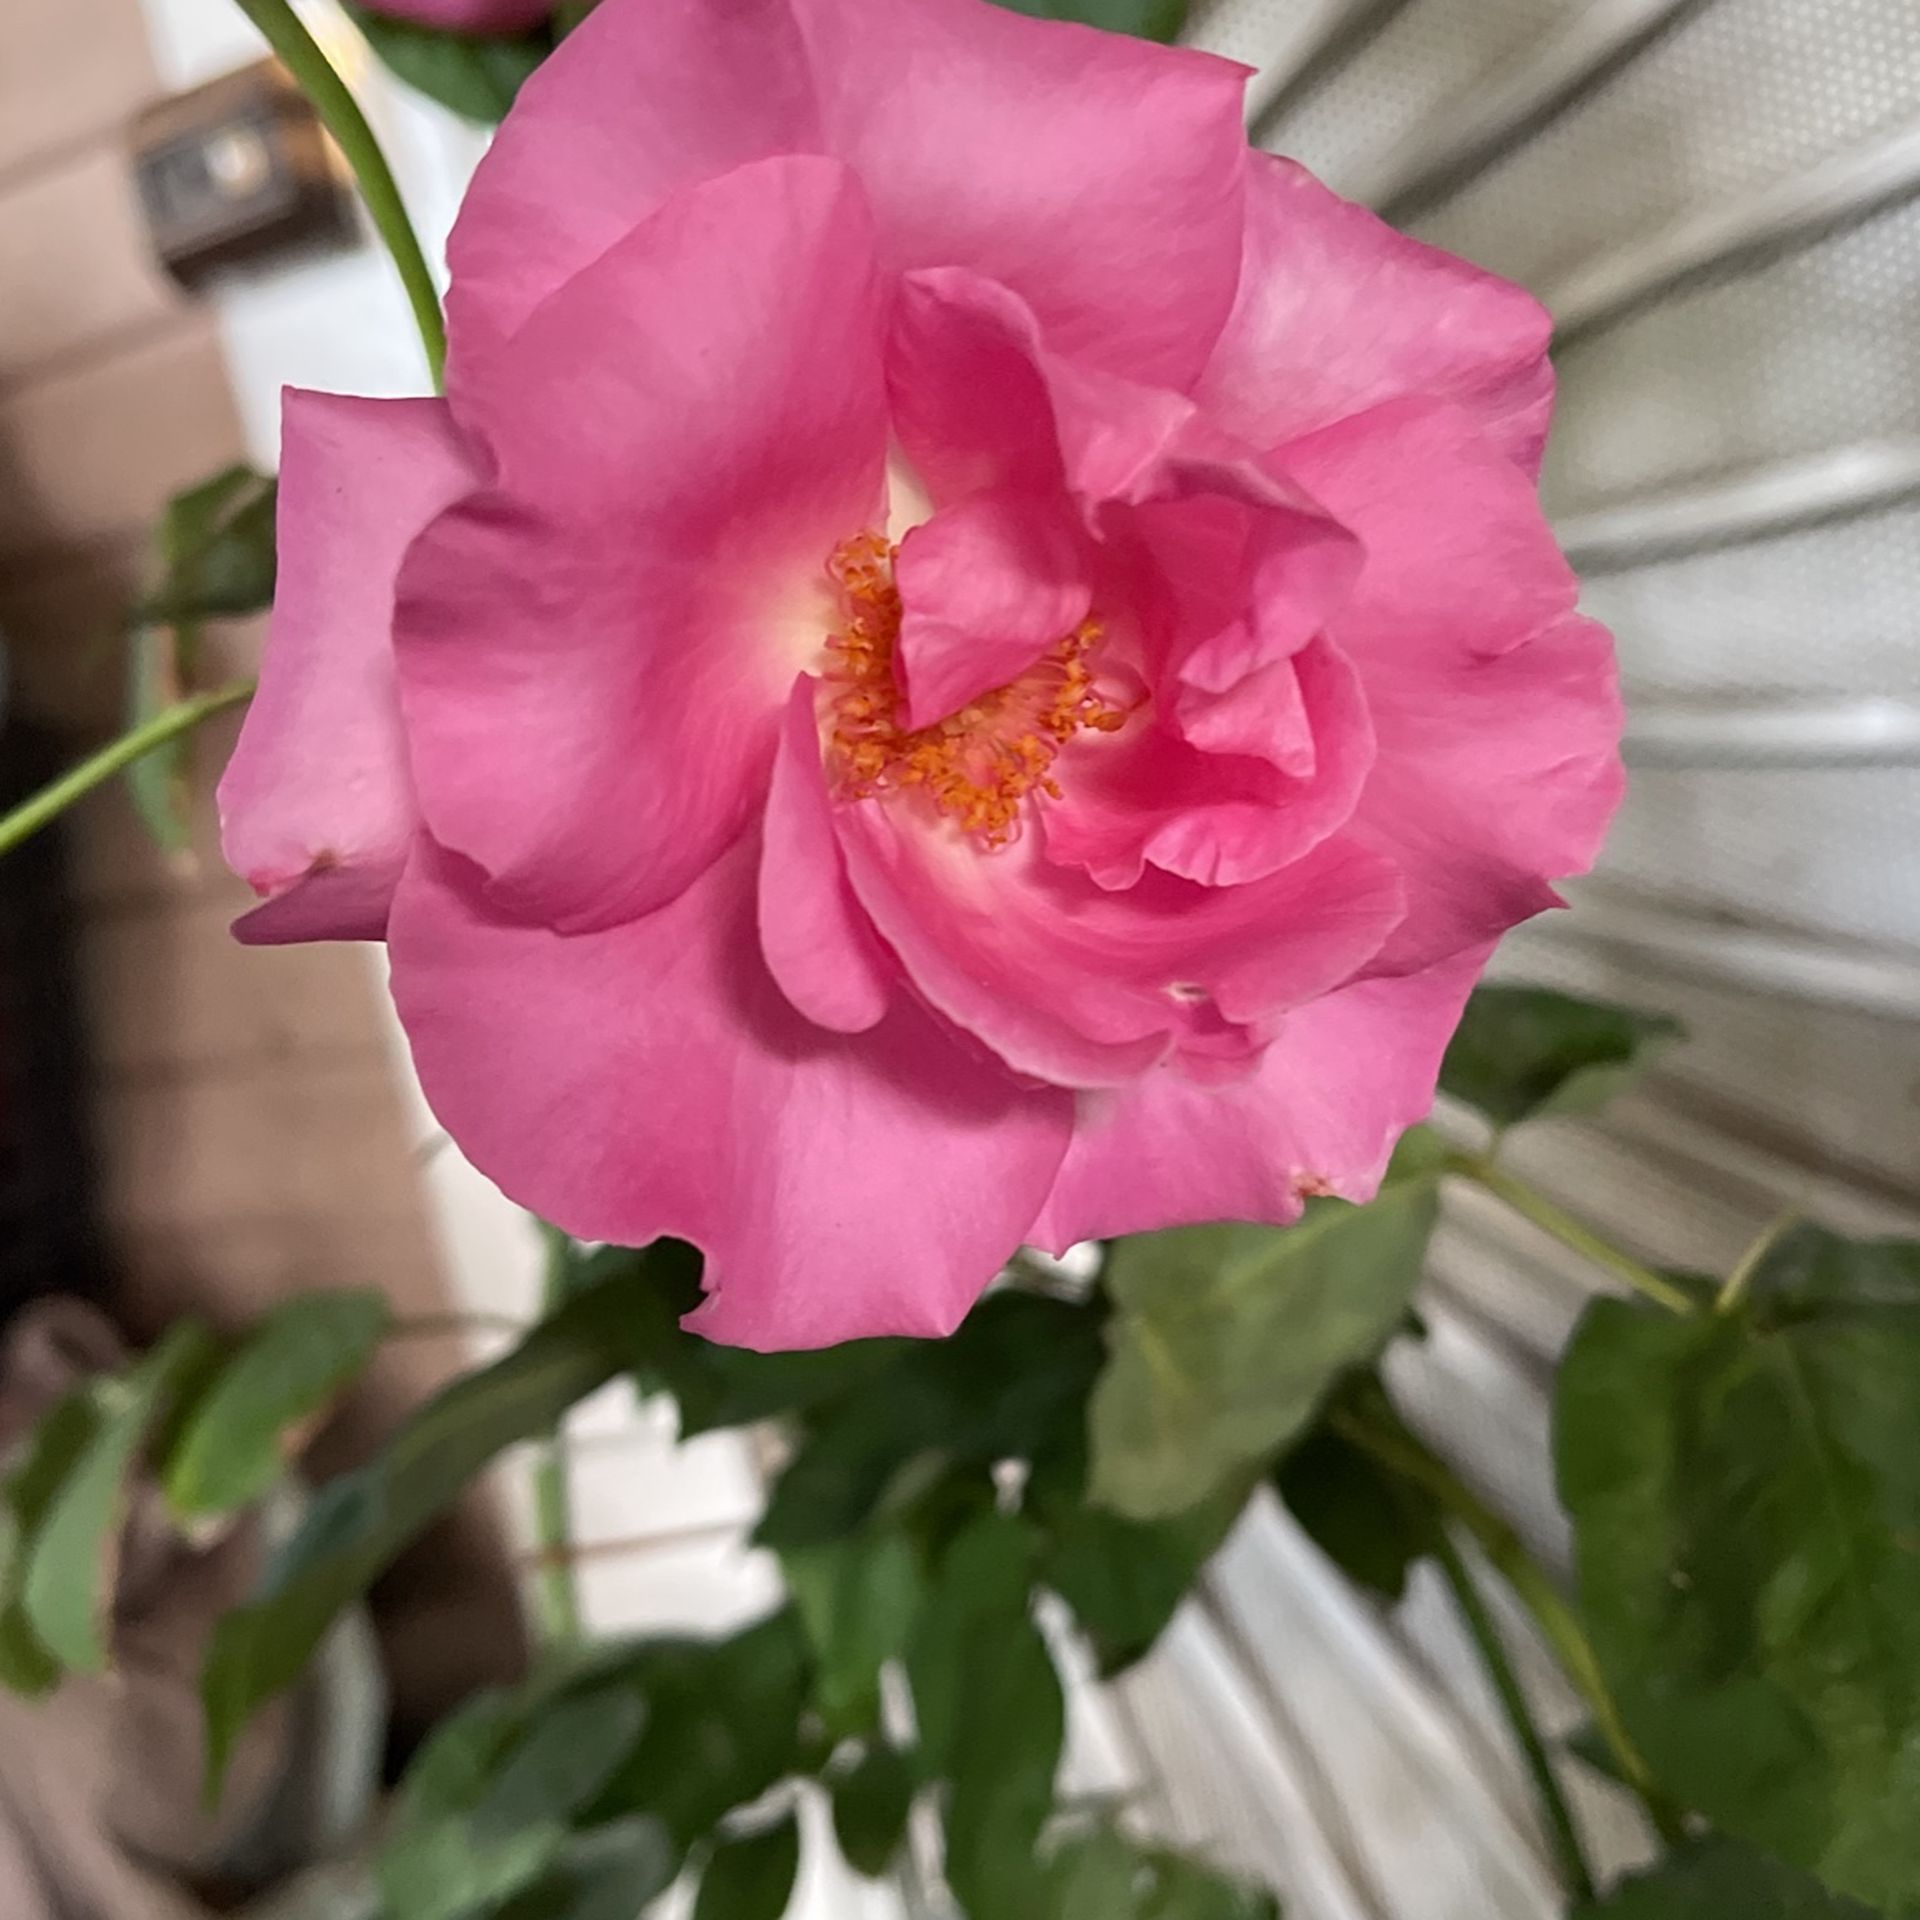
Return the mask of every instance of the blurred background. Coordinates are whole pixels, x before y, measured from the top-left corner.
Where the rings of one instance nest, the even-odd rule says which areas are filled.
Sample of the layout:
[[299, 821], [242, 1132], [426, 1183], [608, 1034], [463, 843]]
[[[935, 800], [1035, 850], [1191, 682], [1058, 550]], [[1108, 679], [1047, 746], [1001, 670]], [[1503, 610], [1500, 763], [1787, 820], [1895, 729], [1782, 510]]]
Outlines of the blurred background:
[[[1253, 133], [1417, 233], [1534, 287], [1557, 315], [1563, 405], [1547, 478], [1549, 505], [1625, 662], [1633, 788], [1600, 874], [1503, 950], [1500, 973], [1679, 1014], [1692, 1038], [1602, 1121], [1553, 1123], [1518, 1144], [1518, 1168], [1652, 1261], [1722, 1269], [1786, 1205], [1853, 1232], [1920, 1232], [1920, 11], [1908, 0], [1199, 0], [1189, 37], [1253, 66]], [[237, 949], [225, 931], [245, 892], [219, 870], [203, 805], [190, 850], [158, 851], [122, 791], [104, 791], [0, 869], [0, 1442], [106, 1337], [138, 1343], [187, 1308], [234, 1325], [302, 1287], [378, 1284], [413, 1315], [529, 1315], [540, 1257], [528, 1225], [441, 1141], [409, 1078], [370, 952]], [[239, 460], [273, 471], [281, 384], [400, 394], [424, 384], [402, 297], [313, 133], [229, 0], [7, 0], [0, 51], [0, 780], [11, 797], [119, 723], [126, 671], [121, 613], [150, 573], [150, 529], [171, 494]], [[1438, 1592], [1421, 1580], [1392, 1616], [1361, 1606], [1273, 1505], [1252, 1514], [1154, 1658], [1117, 1688], [1078, 1690], [1071, 1763], [1078, 1792], [1123, 1797], [1163, 1830], [1279, 1886], [1296, 1920], [1538, 1920], [1558, 1910], [1520, 1772]], [[194, 1737], [180, 1701], [194, 1623], [248, 1572], [153, 1602], [146, 1695], [0, 1707], [0, 1884], [64, 1886], [46, 1913], [95, 1920], [202, 1910], [260, 1848], [311, 1848], [351, 1825], [379, 1762], [477, 1684], [518, 1671], [530, 1529], [524, 1475], [511, 1469], [382, 1585], [362, 1644], [344, 1649], [253, 1831], [205, 1830], [159, 1785]], [[1401, 1398], [1550, 1560], [1566, 1558], [1548, 1471], [1545, 1382], [1592, 1278], [1526, 1226], [1465, 1193], [1450, 1202], [1422, 1306], [1431, 1337], [1393, 1362]], [[778, 1576], [745, 1542], [761, 1497], [753, 1445], [729, 1433], [683, 1447], [623, 1389], [581, 1410], [572, 1467], [584, 1597], [595, 1626], [724, 1628], [767, 1607]], [[485, 134], [401, 88], [329, 5], [304, 9], [363, 98], [435, 257]], [[322, 1471], [354, 1459], [487, 1337], [453, 1333], [392, 1348], [319, 1446]], [[839, 1920], [914, 1914], [913, 1898], [833, 1875], [821, 1856], [796, 1914]], [[1644, 1838], [1595, 1776], [1578, 1784], [1610, 1865], [1635, 1858]], [[1529, 1675], [1554, 1728], [1579, 1719], [1541, 1664]], [[231, 736], [217, 725], [199, 743], [205, 793]], [[259, 636], [237, 624], [207, 642], [237, 663]], [[104, 1318], [59, 1318], [50, 1294], [91, 1302]]]

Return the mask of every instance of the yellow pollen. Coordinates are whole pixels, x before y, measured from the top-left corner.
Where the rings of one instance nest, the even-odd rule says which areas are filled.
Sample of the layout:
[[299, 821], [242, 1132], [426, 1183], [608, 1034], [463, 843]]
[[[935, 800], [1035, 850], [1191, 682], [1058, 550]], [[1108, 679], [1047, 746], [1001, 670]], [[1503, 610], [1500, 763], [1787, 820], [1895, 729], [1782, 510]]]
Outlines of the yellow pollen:
[[1061, 748], [1081, 730], [1111, 734], [1125, 724], [1129, 711], [1109, 704], [1096, 688], [1091, 658], [1103, 634], [1098, 621], [1086, 619], [1021, 676], [929, 727], [909, 730], [893, 667], [903, 611], [892, 568], [898, 548], [871, 531], [840, 544], [827, 564], [842, 599], [842, 625], [827, 640], [831, 697], [828, 760], [843, 793], [858, 799], [910, 788], [924, 791], [936, 807], [989, 849], [1003, 848], [1019, 837], [1024, 802], [1034, 793], [1062, 797], [1051, 768]]

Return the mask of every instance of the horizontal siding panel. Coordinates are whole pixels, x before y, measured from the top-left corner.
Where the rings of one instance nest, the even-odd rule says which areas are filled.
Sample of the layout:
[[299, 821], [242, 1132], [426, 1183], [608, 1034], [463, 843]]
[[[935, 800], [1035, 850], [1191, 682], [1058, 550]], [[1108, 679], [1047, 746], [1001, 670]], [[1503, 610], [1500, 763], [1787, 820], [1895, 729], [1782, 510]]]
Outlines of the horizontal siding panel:
[[341, 1063], [302, 1062], [297, 1073], [264, 1061], [220, 1077], [107, 1083], [96, 1101], [109, 1218], [129, 1232], [347, 1214], [365, 1223], [416, 1219], [419, 1201], [416, 1171], [404, 1149], [399, 1102], [386, 1059], [372, 1055]]
[[5, 0], [5, 40], [0, 52], [0, 179], [30, 165], [44, 150], [60, 148], [116, 131], [156, 90], [157, 82], [138, 0]]
[[0, 567], [7, 559], [88, 540], [153, 521], [171, 494], [234, 462], [243, 442], [217, 334], [212, 318], [189, 314], [161, 336], [107, 359], [62, 372], [0, 399]]
[[0, 390], [21, 384], [46, 362], [67, 360], [183, 309], [185, 297], [159, 267], [152, 254], [125, 149], [117, 141], [85, 149], [60, 164], [31, 173], [8, 189], [0, 186]]
[[31, 564], [0, 565], [0, 636], [5, 642], [9, 702], [30, 719], [72, 735], [103, 734], [117, 727], [125, 703], [125, 648], [121, 631], [125, 610], [139, 590], [147, 563], [148, 540], [143, 533], [126, 533], [42, 556]]
[[318, 1059], [336, 1063], [355, 1056], [384, 1063], [388, 1053], [375, 1007], [375, 980], [360, 949], [340, 942], [248, 949], [233, 938], [230, 923], [252, 898], [237, 882], [213, 897], [189, 901], [175, 910], [105, 917], [86, 928], [82, 956], [95, 1061], [109, 1075], [142, 1078], [232, 1071], [251, 1062], [264, 1066]]

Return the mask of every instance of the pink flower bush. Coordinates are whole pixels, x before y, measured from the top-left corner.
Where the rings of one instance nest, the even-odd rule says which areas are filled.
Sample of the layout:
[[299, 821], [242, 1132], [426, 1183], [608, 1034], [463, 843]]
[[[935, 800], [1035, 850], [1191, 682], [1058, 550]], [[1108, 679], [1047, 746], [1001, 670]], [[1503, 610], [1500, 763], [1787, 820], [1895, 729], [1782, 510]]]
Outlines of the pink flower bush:
[[470, 34], [510, 33], [526, 30], [546, 20], [553, 10], [556, 0], [364, 0], [370, 11], [436, 28]]
[[1592, 859], [1620, 788], [1613, 661], [1538, 510], [1534, 481], [1551, 402], [1545, 314], [1522, 292], [1404, 238], [1243, 140], [1241, 70], [1213, 58], [1023, 17], [977, 0], [607, 0], [528, 85], [477, 176], [453, 242], [447, 399], [287, 398], [280, 593], [263, 685], [221, 791], [227, 857], [266, 899], [239, 928], [250, 941], [382, 936], [422, 1083], [451, 1135], [511, 1196], [579, 1236], [634, 1244], [676, 1233], [706, 1249], [709, 1293], [693, 1324], [717, 1339], [773, 1348], [953, 1327], [1013, 1248], [1220, 1218], [1289, 1222], [1310, 1194], [1371, 1195], [1398, 1133], [1429, 1107], [1441, 1050], [1492, 944]]

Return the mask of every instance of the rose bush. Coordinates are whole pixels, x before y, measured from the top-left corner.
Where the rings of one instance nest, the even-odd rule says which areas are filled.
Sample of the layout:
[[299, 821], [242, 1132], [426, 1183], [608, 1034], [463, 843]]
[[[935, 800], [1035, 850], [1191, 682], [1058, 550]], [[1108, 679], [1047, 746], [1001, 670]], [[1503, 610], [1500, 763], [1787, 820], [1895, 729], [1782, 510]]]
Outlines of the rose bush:
[[266, 899], [240, 926], [244, 939], [383, 938], [421, 1081], [449, 1133], [510, 1195], [579, 1236], [634, 1244], [676, 1233], [708, 1254], [703, 1332], [763, 1348], [951, 1328], [1012, 1249], [1206, 1219], [1291, 1220], [1309, 1194], [1370, 1195], [1399, 1132], [1428, 1107], [1443, 1046], [1494, 941], [1591, 860], [1619, 791], [1614, 664], [1539, 511], [1534, 482], [1551, 400], [1546, 315], [1522, 292], [1406, 239], [1244, 140], [1239, 67], [957, 0], [607, 0], [528, 84], [478, 174], [452, 240], [446, 399], [288, 396], [280, 514], [281, 582], [262, 688], [221, 790], [226, 856]]

